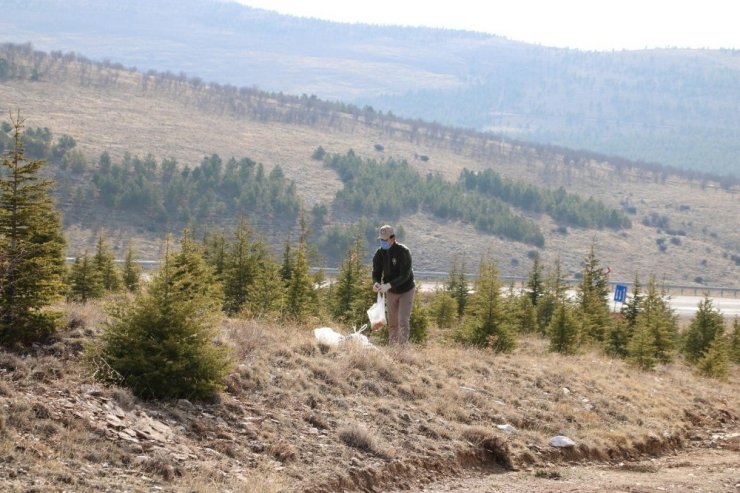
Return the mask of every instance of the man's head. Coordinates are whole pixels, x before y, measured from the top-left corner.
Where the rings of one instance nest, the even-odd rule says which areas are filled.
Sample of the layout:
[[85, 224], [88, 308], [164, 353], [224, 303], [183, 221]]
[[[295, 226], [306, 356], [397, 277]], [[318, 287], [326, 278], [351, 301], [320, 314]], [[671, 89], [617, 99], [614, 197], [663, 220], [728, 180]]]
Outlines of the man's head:
[[388, 225], [384, 225], [379, 229], [379, 233], [378, 238], [380, 240], [388, 241], [393, 238], [395, 238], [394, 230], [392, 226]]

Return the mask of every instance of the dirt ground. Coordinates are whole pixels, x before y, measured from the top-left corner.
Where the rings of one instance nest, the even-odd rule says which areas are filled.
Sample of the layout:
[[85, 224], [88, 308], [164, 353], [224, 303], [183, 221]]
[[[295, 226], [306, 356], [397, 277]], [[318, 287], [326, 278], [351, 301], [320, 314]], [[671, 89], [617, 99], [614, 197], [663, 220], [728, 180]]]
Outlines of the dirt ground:
[[543, 469], [511, 472], [499, 471], [476, 471], [468, 477], [432, 484], [415, 491], [419, 493], [438, 493], [463, 492], [478, 493], [501, 492], [519, 493], [550, 492], [577, 492], [581, 493], [614, 492], [646, 493], [661, 492], [680, 492], [735, 493], [740, 492], [740, 452], [736, 450], [696, 448], [661, 457], [609, 465], [564, 465]]

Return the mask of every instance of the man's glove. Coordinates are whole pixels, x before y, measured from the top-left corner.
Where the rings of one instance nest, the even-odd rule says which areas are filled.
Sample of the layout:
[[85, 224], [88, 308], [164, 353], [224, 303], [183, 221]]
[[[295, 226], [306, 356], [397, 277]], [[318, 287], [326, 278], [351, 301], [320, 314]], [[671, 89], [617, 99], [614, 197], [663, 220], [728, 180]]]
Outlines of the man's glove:
[[389, 283], [385, 283], [380, 285], [379, 292], [383, 293], [387, 293], [391, 288], [391, 284]]
[[381, 288], [381, 284], [377, 282], [373, 284], [373, 291], [377, 293], [379, 293]]

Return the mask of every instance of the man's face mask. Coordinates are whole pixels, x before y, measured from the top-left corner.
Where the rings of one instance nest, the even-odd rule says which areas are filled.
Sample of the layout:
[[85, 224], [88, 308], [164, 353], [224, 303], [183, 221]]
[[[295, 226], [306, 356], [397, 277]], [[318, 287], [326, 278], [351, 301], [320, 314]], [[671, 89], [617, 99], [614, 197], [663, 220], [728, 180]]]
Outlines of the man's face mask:
[[390, 244], [387, 240], [380, 240], [380, 245], [383, 250], [387, 250], [389, 249], [391, 245]]

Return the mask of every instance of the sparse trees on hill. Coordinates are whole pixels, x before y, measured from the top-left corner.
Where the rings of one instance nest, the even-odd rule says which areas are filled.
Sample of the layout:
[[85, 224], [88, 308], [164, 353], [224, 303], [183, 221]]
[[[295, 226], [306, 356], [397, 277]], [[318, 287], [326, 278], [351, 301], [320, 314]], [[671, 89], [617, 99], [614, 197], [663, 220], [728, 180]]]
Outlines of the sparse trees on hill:
[[3, 157], [0, 175], [0, 343], [11, 346], [26, 344], [39, 340], [54, 331], [55, 315], [43, 310], [63, 291], [63, 277], [65, 272], [64, 255], [65, 242], [62, 234], [60, 216], [54, 208], [50, 194], [51, 181], [40, 178], [39, 173], [45, 162], [40, 160], [26, 160], [22, 138], [23, 121], [18, 113], [12, 120], [14, 147]]

